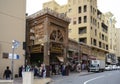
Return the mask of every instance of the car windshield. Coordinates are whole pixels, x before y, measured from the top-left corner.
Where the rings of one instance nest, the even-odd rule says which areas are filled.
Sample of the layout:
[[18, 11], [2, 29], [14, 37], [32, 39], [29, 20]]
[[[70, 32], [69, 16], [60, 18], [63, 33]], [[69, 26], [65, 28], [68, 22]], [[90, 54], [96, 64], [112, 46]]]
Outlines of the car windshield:
[[97, 67], [99, 65], [97, 64], [91, 64], [90, 67]]

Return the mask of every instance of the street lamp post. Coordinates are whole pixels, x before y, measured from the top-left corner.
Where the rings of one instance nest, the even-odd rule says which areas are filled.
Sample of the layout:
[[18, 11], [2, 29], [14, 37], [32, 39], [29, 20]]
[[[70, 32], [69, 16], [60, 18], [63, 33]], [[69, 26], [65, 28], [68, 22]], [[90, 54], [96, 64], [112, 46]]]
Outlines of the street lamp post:
[[14, 57], [14, 46], [12, 46], [12, 57], [11, 61], [12, 59], [11, 63], [11, 67], [12, 71], [11, 69], [12, 73], [11, 78], [12, 80], [14, 76], [13, 77], [14, 72], [14, 68], [13, 70], [14, 64], [14, 59], [13, 61]]
[[12, 43], [12, 52], [11, 65], [11, 70], [12, 72], [11, 79], [14, 79], [14, 75], [13, 77], [14, 73], [14, 54], [15, 48], [17, 48], [20, 44], [21, 43], [15, 40], [13, 40]]

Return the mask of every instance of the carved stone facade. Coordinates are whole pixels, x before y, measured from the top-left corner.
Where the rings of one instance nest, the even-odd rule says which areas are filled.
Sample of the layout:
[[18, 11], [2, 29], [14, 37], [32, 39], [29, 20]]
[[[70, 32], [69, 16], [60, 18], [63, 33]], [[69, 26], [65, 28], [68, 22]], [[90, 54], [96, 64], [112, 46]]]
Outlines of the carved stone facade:
[[[66, 62], [67, 51], [68, 43], [68, 32], [69, 18], [65, 17], [65, 15], [57, 13], [56, 12], [51, 10], [47, 8], [32, 15], [27, 17], [27, 32], [26, 36], [27, 40], [27, 59], [29, 63], [45, 63], [46, 65], [50, 65], [51, 63], [63, 60], [65, 60], [62, 62]], [[59, 59], [60, 57], [61, 59]]]

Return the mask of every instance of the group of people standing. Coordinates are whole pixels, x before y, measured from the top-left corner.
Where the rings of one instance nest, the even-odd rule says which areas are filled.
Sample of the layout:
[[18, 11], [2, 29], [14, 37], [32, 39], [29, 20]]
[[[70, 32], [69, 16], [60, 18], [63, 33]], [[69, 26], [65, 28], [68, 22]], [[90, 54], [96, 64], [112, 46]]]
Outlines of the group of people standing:
[[67, 64], [63, 63], [59, 64], [61, 63], [55, 63], [50, 65], [51, 74], [54, 75], [60, 75], [60, 74], [64, 76], [68, 76], [70, 71], [71, 71], [72, 67], [73, 66], [69, 63], [65, 63]]
[[[50, 65], [50, 69], [51, 75], [60, 75], [60, 74], [64, 76], [68, 76], [70, 71], [74, 70], [73, 69], [77, 71], [78, 72], [82, 71], [81, 70], [81, 64], [79, 63], [74, 66], [72, 66], [72, 65], [68, 63], [64, 64], [63, 63], [61, 64], [52, 64]], [[29, 66], [31, 65], [21, 66], [19, 69], [19, 77], [22, 77], [23, 76], [23, 72], [28, 71], [32, 71], [34, 74], [34, 76], [41, 77], [45, 78], [46, 76], [46, 70], [47, 72], [45, 64], [41, 64], [38, 68], [38, 66]], [[12, 72], [11, 71], [9, 68], [9, 66], [7, 66], [5, 71], [4, 72], [3, 77], [7, 78], [5, 79], [10, 79], [11, 77]]]
[[41, 77], [45, 78], [46, 76], [46, 68], [45, 64], [42, 64], [39, 66], [34, 65], [36, 66], [25, 65], [27, 66], [21, 66], [19, 69], [19, 77], [22, 77], [23, 76], [23, 72], [27, 71], [26, 72], [32, 71], [34, 74], [34, 76]]
[[[41, 64], [41, 66], [39, 67], [35, 66], [31, 66], [27, 65], [25, 68], [25, 66], [21, 66], [19, 69], [19, 77], [23, 77], [23, 72], [28, 71], [26, 72], [31, 71], [34, 73], [34, 76], [41, 77], [45, 78], [46, 76], [46, 68], [45, 64]], [[12, 71], [8, 68], [10, 67], [8, 65], [5, 70], [4, 69], [3, 78], [5, 78], [6, 80], [10, 80], [12, 75]]]

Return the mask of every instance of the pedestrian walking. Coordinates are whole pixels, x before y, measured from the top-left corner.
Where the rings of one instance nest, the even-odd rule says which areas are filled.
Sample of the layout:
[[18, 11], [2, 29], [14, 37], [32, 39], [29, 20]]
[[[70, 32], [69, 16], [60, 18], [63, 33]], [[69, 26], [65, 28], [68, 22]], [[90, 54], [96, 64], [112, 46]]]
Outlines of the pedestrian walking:
[[18, 73], [19, 71], [19, 77], [22, 77], [22, 67], [23, 66], [19, 67]]
[[22, 69], [22, 77], [23, 77], [25, 70], [25, 66], [23, 64]]
[[79, 62], [76, 67], [76, 71], [79, 72], [81, 71], [81, 64]]
[[46, 68], [45, 64], [40, 65], [42, 66], [42, 77], [45, 78], [46, 76]]
[[65, 76], [66, 75], [65, 70], [66, 65], [64, 63], [62, 66], [62, 76]]
[[9, 70], [9, 66], [7, 66], [5, 72], [4, 70], [3, 79], [5, 76], [6, 80], [9, 80], [11, 78], [11, 74], [12, 74], [11, 70]]

